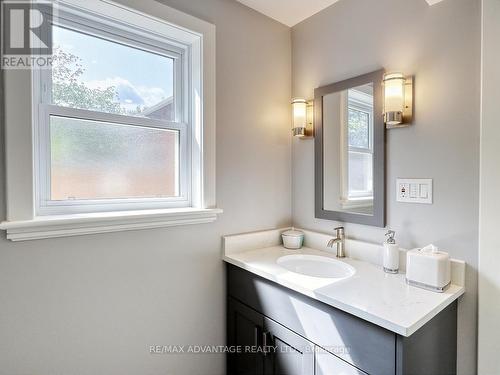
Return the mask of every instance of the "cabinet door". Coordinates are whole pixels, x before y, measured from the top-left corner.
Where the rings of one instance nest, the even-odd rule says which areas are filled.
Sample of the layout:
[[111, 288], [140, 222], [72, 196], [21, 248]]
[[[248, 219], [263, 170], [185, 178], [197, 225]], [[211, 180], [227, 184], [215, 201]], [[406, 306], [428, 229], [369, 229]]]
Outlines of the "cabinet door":
[[265, 359], [265, 375], [314, 375], [314, 345], [299, 335], [279, 324], [267, 318], [264, 318], [264, 340], [263, 345], [266, 352]]
[[319, 347], [316, 347], [315, 354], [315, 370], [314, 375], [367, 375], [366, 373], [360, 370], [323, 349]]
[[227, 339], [229, 347], [238, 348], [240, 352], [230, 353], [227, 357], [228, 374], [235, 375], [262, 375], [264, 372], [264, 358], [261, 347], [262, 339], [263, 316], [255, 311], [240, 303], [230, 298], [228, 300], [228, 316]]

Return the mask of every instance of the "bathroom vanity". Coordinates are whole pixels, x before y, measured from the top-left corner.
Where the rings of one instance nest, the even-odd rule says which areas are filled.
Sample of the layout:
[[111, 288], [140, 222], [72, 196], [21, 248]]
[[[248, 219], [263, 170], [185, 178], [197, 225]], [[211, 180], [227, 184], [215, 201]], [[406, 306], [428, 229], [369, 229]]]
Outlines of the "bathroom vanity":
[[[298, 251], [284, 249], [280, 244], [279, 230], [224, 237], [224, 259], [227, 264], [227, 344], [241, 352], [228, 355], [228, 374], [345, 375], [435, 375], [456, 374], [457, 314], [457, 300], [464, 292], [463, 281], [464, 263], [454, 261], [452, 267], [452, 283], [444, 293], [437, 293], [406, 285], [403, 274], [393, 275], [385, 274], [377, 263], [379, 246], [353, 241], [346, 242], [349, 258], [338, 260], [323, 248], [329, 236], [306, 231], [305, 247]], [[346, 273], [337, 278], [317, 277], [291, 272], [281, 260], [290, 257], [317, 257], [342, 263]], [[351, 268], [355, 274], [348, 274]]]

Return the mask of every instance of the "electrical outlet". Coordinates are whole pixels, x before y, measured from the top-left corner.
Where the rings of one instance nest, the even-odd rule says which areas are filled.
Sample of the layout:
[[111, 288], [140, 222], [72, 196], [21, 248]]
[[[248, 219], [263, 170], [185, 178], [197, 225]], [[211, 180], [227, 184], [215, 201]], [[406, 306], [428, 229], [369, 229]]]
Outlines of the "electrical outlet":
[[396, 181], [396, 200], [399, 202], [412, 203], [433, 204], [433, 199], [432, 193], [433, 191], [432, 187], [433, 179], [402, 179], [398, 178]]

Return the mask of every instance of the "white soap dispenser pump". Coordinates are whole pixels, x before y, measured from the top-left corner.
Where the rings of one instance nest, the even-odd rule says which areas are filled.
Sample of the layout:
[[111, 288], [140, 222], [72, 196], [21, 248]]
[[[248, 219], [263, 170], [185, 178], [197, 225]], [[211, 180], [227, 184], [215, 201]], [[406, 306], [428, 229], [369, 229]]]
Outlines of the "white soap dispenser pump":
[[387, 273], [397, 274], [399, 270], [399, 247], [396, 243], [394, 237], [396, 231], [390, 230], [385, 234], [387, 238], [384, 243], [383, 264], [384, 271]]

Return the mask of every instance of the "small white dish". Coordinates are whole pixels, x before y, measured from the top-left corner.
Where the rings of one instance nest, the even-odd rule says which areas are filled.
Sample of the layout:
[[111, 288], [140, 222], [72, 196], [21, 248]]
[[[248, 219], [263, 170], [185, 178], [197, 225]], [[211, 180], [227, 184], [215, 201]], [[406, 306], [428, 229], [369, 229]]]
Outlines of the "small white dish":
[[288, 249], [298, 249], [302, 248], [304, 239], [304, 233], [300, 231], [291, 229], [293, 230], [288, 230], [282, 233], [283, 246]]

